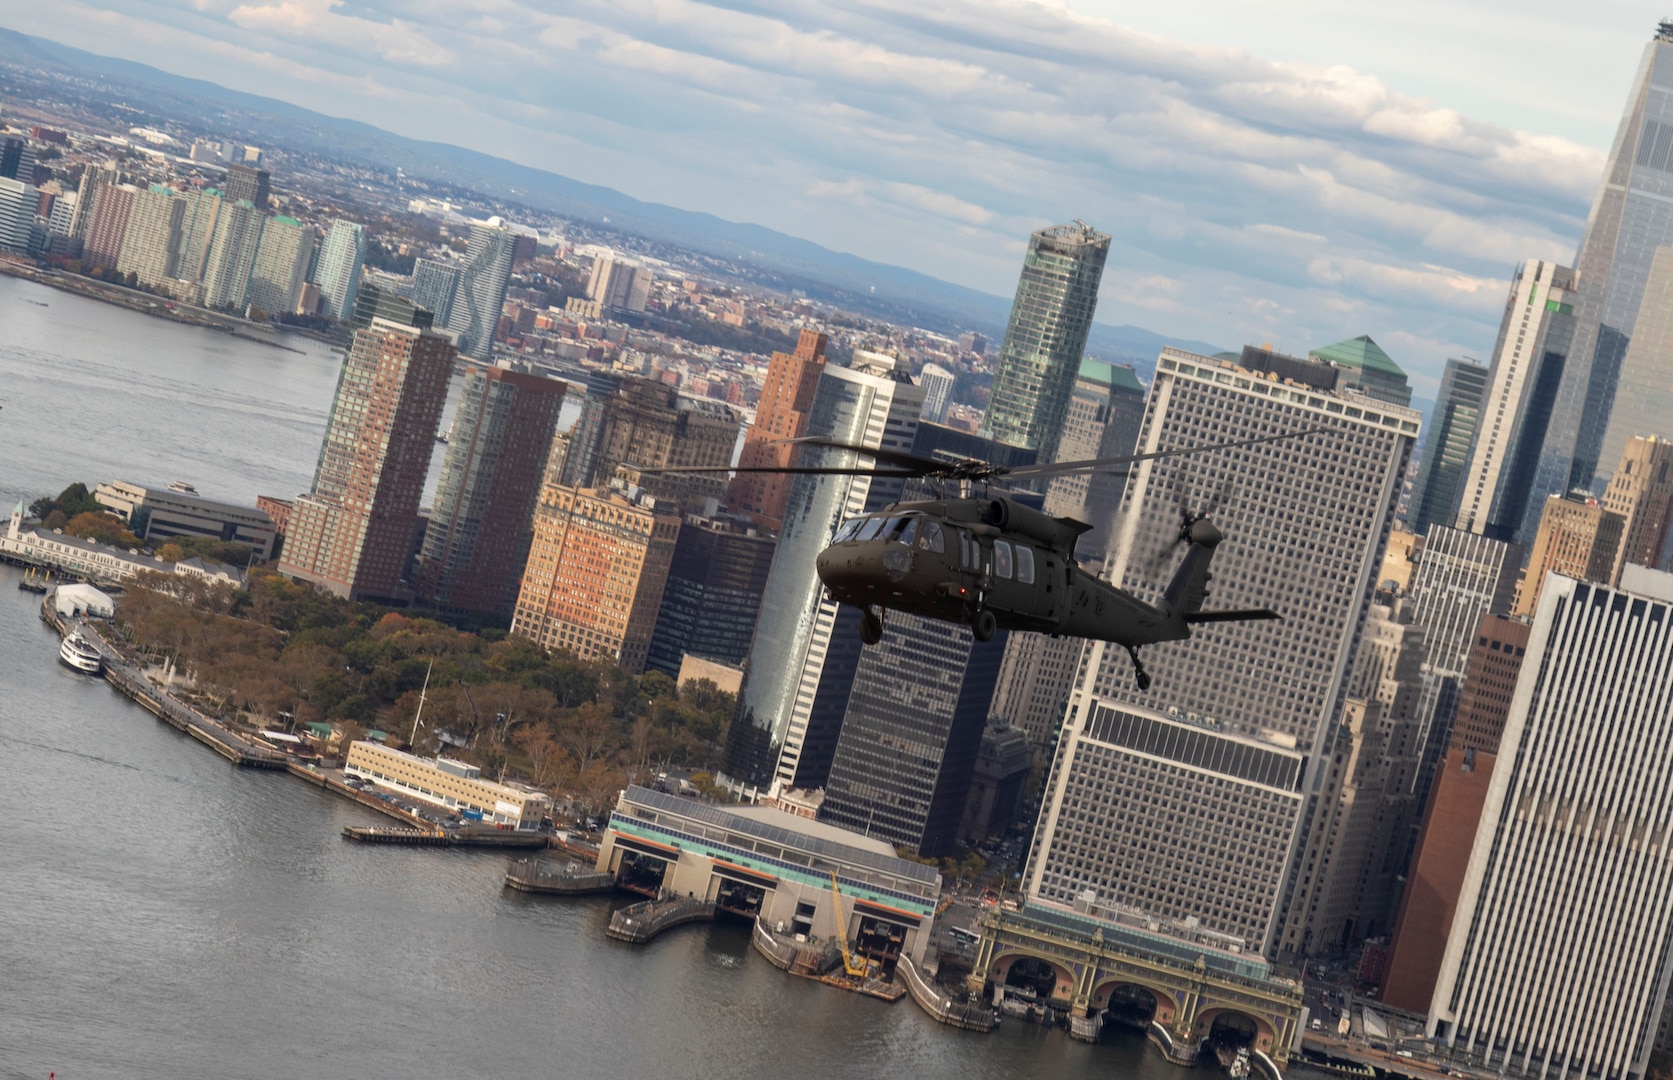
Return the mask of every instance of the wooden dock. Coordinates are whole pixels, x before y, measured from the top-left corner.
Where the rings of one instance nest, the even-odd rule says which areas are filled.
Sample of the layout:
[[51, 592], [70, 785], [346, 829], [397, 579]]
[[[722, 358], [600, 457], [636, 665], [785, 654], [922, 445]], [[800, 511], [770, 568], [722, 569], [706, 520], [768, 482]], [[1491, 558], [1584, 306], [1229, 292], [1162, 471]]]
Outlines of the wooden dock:
[[537, 857], [515, 860], [505, 877], [505, 886], [524, 892], [549, 895], [587, 895], [614, 891], [616, 883], [613, 873], [594, 871], [591, 867], [573, 861], [554, 864]]

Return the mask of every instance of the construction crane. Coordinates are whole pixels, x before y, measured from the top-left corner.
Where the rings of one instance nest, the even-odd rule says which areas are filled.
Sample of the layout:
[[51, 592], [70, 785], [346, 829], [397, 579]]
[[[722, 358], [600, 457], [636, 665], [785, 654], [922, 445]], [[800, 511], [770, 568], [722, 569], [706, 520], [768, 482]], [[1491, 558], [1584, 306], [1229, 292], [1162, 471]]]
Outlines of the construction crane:
[[830, 875], [834, 907], [835, 933], [846, 974], [851, 977], [866, 979], [871, 977], [873, 962], [864, 957], [855, 957], [850, 953], [846, 939], [847, 919], [843, 909], [839, 886], [834, 870]]

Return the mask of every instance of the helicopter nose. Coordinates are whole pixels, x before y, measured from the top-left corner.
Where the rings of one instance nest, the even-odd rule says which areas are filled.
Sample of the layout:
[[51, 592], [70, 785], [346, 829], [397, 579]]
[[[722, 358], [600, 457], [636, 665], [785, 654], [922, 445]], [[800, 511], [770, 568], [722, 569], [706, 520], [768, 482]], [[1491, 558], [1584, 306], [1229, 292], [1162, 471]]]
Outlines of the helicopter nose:
[[1210, 548], [1214, 547], [1223, 539], [1223, 535], [1213, 523], [1205, 517], [1197, 520], [1190, 526], [1190, 539], [1191, 543]]
[[876, 577], [876, 569], [872, 564], [875, 560], [867, 558], [866, 549], [859, 545], [844, 545], [825, 549], [816, 557], [816, 571], [820, 579], [834, 595], [841, 596], [863, 588], [868, 579]]

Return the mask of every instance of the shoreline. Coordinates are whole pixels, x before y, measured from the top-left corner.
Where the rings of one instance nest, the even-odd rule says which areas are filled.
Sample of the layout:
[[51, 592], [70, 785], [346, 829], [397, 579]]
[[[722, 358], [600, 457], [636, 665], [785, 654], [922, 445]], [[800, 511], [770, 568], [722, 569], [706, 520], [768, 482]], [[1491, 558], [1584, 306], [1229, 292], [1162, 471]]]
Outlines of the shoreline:
[[0, 259], [0, 273], [69, 294], [183, 325], [225, 333], [245, 341], [301, 355], [306, 352], [275, 337], [292, 334], [330, 346], [343, 344], [330, 337], [299, 328], [272, 328], [267, 335], [252, 331], [272, 324], [258, 324], [238, 317], [183, 303], [158, 295], [64, 271], [46, 269], [8, 259]]

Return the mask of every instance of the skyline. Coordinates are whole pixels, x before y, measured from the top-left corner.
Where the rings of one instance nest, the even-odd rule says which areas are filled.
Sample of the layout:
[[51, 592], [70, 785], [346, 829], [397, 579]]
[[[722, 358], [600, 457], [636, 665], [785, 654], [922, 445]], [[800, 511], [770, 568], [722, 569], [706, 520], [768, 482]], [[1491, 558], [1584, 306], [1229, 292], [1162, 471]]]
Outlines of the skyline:
[[[1529, 255], [1571, 260], [1613, 124], [1654, 13], [1614, 7], [1582, 36], [1590, 94], [1547, 83], [1548, 109], [1527, 103], [1502, 115], [1532, 132], [1507, 127], [1493, 101], [1459, 94], [1486, 117], [1466, 116], [1353, 67], [1316, 67], [1319, 51], [1351, 35], [1351, 18], [1302, 37], [1276, 61], [1217, 45], [1171, 39], [1153, 21], [1138, 31], [1063, 6], [972, 4], [959, 26], [910, 20], [902, 9], [799, 6], [783, 18], [692, 4], [669, 5], [657, 19], [630, 8], [560, 22], [507, 3], [460, 14], [456, 27], [439, 8], [378, 24], [374, 5], [202, 3], [192, 10], [121, 0], [100, 10], [76, 3], [47, 14], [0, 6], [0, 24], [98, 53], [148, 61], [168, 41], [170, 71], [490, 153], [676, 206], [769, 226], [831, 247], [1008, 296], [1028, 232], [1078, 215], [1115, 235], [1102, 303], [1104, 319], [1231, 346], [1265, 340], [1296, 352], [1360, 332], [1379, 338], [1411, 373], [1417, 393], [1432, 398], [1446, 355], [1487, 353], [1511, 267]], [[328, 72], [365, 59], [349, 43], [382, 53], [350, 84]], [[1407, 84], [1453, 94], [1454, 83], [1397, 70]], [[497, 63], [471, 65], [494, 40], [508, 50]], [[1473, 40], [1475, 20], [1468, 24], [1441, 56]], [[510, 38], [547, 43], [545, 50], [509, 45]], [[1356, 47], [1334, 49], [1350, 65], [1359, 54]], [[426, 47], [447, 26], [447, 47]], [[433, 100], [447, 86], [457, 103]]]

